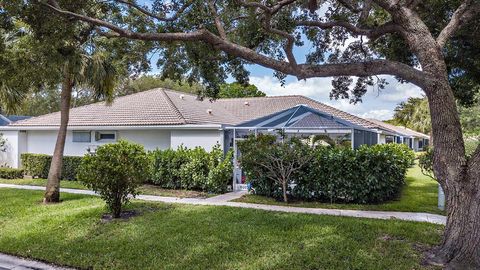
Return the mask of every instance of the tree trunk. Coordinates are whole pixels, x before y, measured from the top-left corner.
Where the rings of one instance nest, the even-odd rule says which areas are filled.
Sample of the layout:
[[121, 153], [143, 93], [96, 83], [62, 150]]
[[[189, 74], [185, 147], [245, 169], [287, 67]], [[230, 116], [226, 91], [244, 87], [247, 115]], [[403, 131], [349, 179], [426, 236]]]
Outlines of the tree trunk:
[[284, 202], [288, 203], [287, 188], [287, 182], [286, 180], [282, 180], [282, 182], [283, 196]]
[[62, 83], [61, 100], [61, 114], [60, 125], [53, 155], [50, 166], [44, 199], [44, 203], [52, 203], [60, 201], [60, 181], [65, 143], [69, 118], [71, 96], [73, 85], [73, 77], [66, 64], [64, 70], [64, 79]]
[[447, 69], [442, 50], [426, 25], [415, 12], [407, 8], [400, 8], [394, 12], [394, 20], [401, 25], [405, 30], [402, 34], [412, 51], [417, 56], [423, 71], [427, 74], [423, 89], [427, 96], [430, 110], [432, 129], [432, 138], [434, 154], [433, 166], [435, 176], [444, 190], [446, 198], [447, 222], [442, 243], [429, 256], [429, 261], [436, 264], [442, 264], [448, 269], [480, 269], [480, 193], [479, 189], [480, 183], [480, 153], [469, 161], [466, 157], [462, 131], [454, 95], [449, 83]]
[[469, 161], [465, 156], [463, 138], [454, 97], [447, 80], [439, 79], [431, 86], [435, 89], [425, 89], [428, 96], [432, 118], [432, 130], [434, 149], [434, 172], [446, 195], [447, 222], [442, 243], [430, 256], [431, 262], [445, 265], [447, 269], [480, 269], [480, 168], [473, 156]]

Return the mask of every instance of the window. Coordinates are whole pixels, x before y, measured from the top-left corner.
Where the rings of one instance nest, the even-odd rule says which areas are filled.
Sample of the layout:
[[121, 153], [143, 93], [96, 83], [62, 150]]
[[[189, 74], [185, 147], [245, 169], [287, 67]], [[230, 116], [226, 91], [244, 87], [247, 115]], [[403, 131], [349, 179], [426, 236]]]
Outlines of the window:
[[91, 142], [91, 135], [90, 131], [73, 131], [73, 142]]
[[116, 139], [116, 132], [114, 131], [97, 131], [95, 134], [95, 140], [98, 141], [115, 141]]

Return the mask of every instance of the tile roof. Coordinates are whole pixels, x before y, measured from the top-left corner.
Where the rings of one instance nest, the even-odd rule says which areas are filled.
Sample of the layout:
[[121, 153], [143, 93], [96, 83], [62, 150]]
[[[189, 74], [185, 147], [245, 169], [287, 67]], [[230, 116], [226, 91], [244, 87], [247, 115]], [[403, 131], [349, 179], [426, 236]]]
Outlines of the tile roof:
[[404, 127], [392, 125], [379, 120], [373, 119], [367, 119], [370, 121], [376, 124], [382, 128], [386, 129], [395, 133], [399, 133], [400, 135], [427, 138], [428, 140], [429, 136], [428, 135], [409, 129]]
[[[138, 126], [161, 125], [206, 124], [219, 124], [234, 125], [291, 108], [298, 105], [304, 105], [348, 121], [366, 128], [375, 128], [379, 126], [373, 122], [344, 112], [309, 98], [300, 95], [266, 97], [219, 99], [213, 101], [206, 99], [199, 101], [195, 95], [164, 89], [158, 88], [126, 96], [116, 98], [112, 105], [108, 106], [101, 102], [71, 109], [70, 114], [69, 126]], [[9, 125], [12, 126], [59, 126], [60, 112], [53, 113], [18, 121]]]
[[305, 105], [312, 108], [334, 116], [366, 128], [376, 128], [377, 125], [367, 120], [351, 114], [342, 111], [304, 96], [296, 95], [292, 95], [290, 96], [277, 96], [267, 97], [245, 98], [223, 99], [217, 100], [224, 108], [234, 114], [242, 122], [257, 118], [290, 108], [299, 105]]

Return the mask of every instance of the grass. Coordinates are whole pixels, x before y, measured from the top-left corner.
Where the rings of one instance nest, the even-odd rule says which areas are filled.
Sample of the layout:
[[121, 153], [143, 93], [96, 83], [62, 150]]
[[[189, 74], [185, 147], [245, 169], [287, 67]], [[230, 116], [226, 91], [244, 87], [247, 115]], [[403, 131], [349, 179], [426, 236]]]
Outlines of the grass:
[[[178, 190], [164, 189], [160, 187], [152, 185], [144, 184], [139, 189], [139, 194], [160, 196], [175, 197], [189, 198], [196, 197], [209, 197], [217, 195], [203, 192], [187, 190]], [[11, 184], [23, 185], [40, 186], [45, 186], [47, 179], [0, 179], [0, 183]], [[60, 184], [61, 188], [65, 188], [80, 189], [87, 190], [88, 188], [80, 182], [76, 181], [66, 181], [62, 180]]]
[[402, 191], [400, 198], [386, 203], [370, 205], [354, 204], [335, 204], [316, 202], [305, 202], [301, 201], [291, 202], [287, 204], [283, 202], [274, 199], [256, 195], [246, 195], [234, 201], [241, 202], [256, 203], [261, 204], [280, 205], [296, 207], [323, 208], [342, 209], [367, 210], [386, 211], [418, 212], [422, 212], [438, 214], [444, 214], [444, 211], [438, 209], [437, 205], [438, 187], [437, 182], [422, 174], [418, 165], [416, 165], [408, 171], [406, 180], [407, 184]]
[[270, 269], [431, 269], [421, 265], [423, 251], [439, 243], [443, 226], [394, 220], [379, 220], [286, 213], [267, 212], [260, 210], [213, 206], [197, 206], [134, 201], [128, 208], [140, 211], [141, 215], [129, 219], [109, 222], [100, 222], [100, 216], [105, 212], [104, 203], [98, 197], [64, 193], [62, 204], [44, 205], [39, 202], [43, 192], [38, 191], [7, 189], [1, 188], [0, 196], [0, 252], [8, 253], [58, 264], [85, 269]]

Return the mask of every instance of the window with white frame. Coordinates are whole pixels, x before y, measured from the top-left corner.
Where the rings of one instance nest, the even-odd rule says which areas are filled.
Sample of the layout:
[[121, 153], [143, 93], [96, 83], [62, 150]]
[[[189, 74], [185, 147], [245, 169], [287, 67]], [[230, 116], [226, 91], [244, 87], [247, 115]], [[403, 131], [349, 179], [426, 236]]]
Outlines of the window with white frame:
[[87, 142], [91, 142], [91, 132], [89, 131], [73, 131], [72, 141], [75, 142], [83, 143]]
[[96, 131], [95, 134], [95, 141], [102, 142], [107, 142], [116, 141], [117, 136], [115, 131]]

